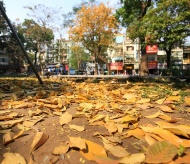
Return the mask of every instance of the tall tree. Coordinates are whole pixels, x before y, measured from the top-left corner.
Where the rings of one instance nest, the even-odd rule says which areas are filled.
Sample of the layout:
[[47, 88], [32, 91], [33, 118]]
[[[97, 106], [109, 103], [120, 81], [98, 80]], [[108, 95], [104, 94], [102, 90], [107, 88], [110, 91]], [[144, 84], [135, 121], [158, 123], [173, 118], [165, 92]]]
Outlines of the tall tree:
[[126, 0], [121, 0], [122, 7], [117, 10], [116, 14], [116, 18], [121, 21], [122, 25], [127, 27], [127, 31], [130, 38], [134, 39], [139, 38], [142, 46], [141, 49], [141, 55], [142, 55], [140, 67], [140, 73], [142, 76], [143, 70], [147, 70], [147, 58], [145, 54], [145, 44], [157, 44], [165, 50], [167, 55], [167, 65], [170, 69], [170, 63], [171, 51], [174, 46], [179, 45], [183, 42], [185, 37], [189, 35], [189, 9], [190, 5], [189, 4], [189, 0], [132, 0], [134, 1]]
[[[0, 12], [0, 48], [2, 52], [3, 50], [7, 45], [7, 43], [6, 43], [10, 35], [10, 30], [6, 21], [2, 14]], [[4, 4], [1, 0], [0, 2], [4, 8], [5, 11], [5, 9]]]
[[[8, 68], [14, 69], [18, 72], [22, 71], [20, 70], [21, 66], [23, 66], [23, 62], [24, 58], [23, 53], [21, 50], [20, 46], [19, 46], [17, 41], [11, 32], [10, 28], [9, 27], [7, 22], [3, 16], [1, 12], [0, 14], [0, 49], [1, 53], [3, 52], [8, 57], [9, 65], [6, 69], [10, 69]], [[0, 2], [3, 7], [6, 13], [6, 10], [2, 1], [0, 1]], [[22, 35], [19, 35], [20, 39], [23, 40], [23, 39]]]
[[70, 56], [69, 60], [71, 68], [78, 69], [79, 71], [80, 67], [81, 62], [88, 61], [89, 61], [90, 56], [89, 55], [86, 51], [85, 53], [84, 47], [78, 46], [80, 45], [77, 45], [73, 46], [71, 50], [72, 50], [71, 56]]
[[99, 56], [103, 55], [103, 54], [107, 48], [111, 43], [113, 40], [115, 34], [118, 30], [118, 27], [117, 22], [113, 14], [113, 9], [109, 7], [102, 3], [98, 4], [92, 3], [87, 4], [89, 5], [85, 5], [77, 12], [76, 17], [74, 21], [74, 25], [70, 28], [69, 32], [70, 38], [72, 38], [75, 42], [79, 42], [94, 56], [96, 63], [96, 69], [95, 73], [97, 73], [98, 69], [98, 60]]
[[[54, 34], [56, 34], [60, 28], [60, 24], [59, 24], [61, 16], [60, 14], [61, 8], [57, 8], [57, 9], [50, 7], [48, 7], [42, 4], [37, 4], [39, 5], [29, 6], [24, 7], [29, 10], [28, 16], [29, 16], [41, 27], [41, 31], [42, 29], [44, 35], [42, 36], [48, 36], [48, 40], [45, 40], [42, 44], [47, 47], [51, 46], [49, 41], [54, 39]], [[38, 46], [38, 50], [42, 47]]]
[[171, 67], [171, 53], [172, 49], [178, 46], [180, 47], [184, 42], [186, 37], [190, 35], [190, 26], [189, 28], [190, 20], [190, 7], [189, 0], [160, 0], [157, 4], [156, 6], [152, 6], [152, 8], [148, 10], [147, 14], [146, 15], [143, 20], [140, 28], [148, 38], [146, 41], [147, 44], [157, 44], [166, 51], [167, 59], [167, 68], [170, 69]]
[[25, 40], [26, 46], [27, 49], [31, 49], [35, 51], [35, 65], [36, 63], [37, 57], [37, 53], [39, 58], [38, 60], [40, 63], [41, 68], [43, 71], [42, 54], [43, 56], [44, 47], [50, 44], [52, 43], [50, 42], [54, 39], [54, 35], [52, 30], [43, 26], [41, 26], [35, 22], [35, 21], [31, 19], [32, 20], [25, 19], [22, 23], [17, 25], [18, 32], [25, 36]]
[[140, 26], [141, 28], [141, 25], [142, 21], [148, 10], [157, 0], [120, 0], [121, 6], [121, 7], [116, 10], [116, 14], [115, 15], [116, 17], [121, 23], [124, 27], [127, 27], [127, 33], [129, 37], [133, 40], [137, 39], [138, 37], [141, 45], [141, 54], [140, 71], [140, 75], [143, 75], [144, 71], [147, 70], [147, 58], [145, 46], [144, 44], [146, 36], [142, 32]]

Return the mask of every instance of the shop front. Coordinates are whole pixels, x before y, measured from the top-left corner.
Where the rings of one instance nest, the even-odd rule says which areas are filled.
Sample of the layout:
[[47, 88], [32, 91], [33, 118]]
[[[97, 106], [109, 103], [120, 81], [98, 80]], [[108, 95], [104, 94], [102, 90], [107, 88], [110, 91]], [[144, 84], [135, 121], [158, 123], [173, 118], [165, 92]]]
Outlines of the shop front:
[[133, 73], [134, 68], [134, 64], [125, 64], [124, 67], [124, 71], [126, 75], [132, 75]]
[[117, 62], [113, 63], [110, 63], [110, 68], [111, 74], [114, 74], [112, 75], [117, 74], [122, 74], [123, 72], [123, 62]]
[[148, 70], [148, 74], [150, 75], [154, 75], [158, 73], [157, 69], [158, 61], [157, 63], [157, 58], [158, 46], [156, 45], [147, 45], [146, 48], [146, 52], [148, 56], [147, 59], [148, 59], [147, 64], [148, 64], [147, 66]]
[[157, 68], [158, 62], [156, 61], [148, 61], [148, 65], [149, 75], [153, 75], [157, 74]]

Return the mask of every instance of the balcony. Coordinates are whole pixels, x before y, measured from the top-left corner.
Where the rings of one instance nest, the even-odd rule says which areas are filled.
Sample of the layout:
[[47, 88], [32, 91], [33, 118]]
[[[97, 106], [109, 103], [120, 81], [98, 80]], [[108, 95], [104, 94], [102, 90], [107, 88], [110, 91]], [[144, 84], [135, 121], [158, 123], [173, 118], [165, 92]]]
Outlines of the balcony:
[[166, 55], [166, 52], [163, 50], [158, 50], [157, 55]]
[[131, 64], [135, 63], [135, 59], [134, 58], [130, 58], [126, 57], [124, 59], [124, 63]]

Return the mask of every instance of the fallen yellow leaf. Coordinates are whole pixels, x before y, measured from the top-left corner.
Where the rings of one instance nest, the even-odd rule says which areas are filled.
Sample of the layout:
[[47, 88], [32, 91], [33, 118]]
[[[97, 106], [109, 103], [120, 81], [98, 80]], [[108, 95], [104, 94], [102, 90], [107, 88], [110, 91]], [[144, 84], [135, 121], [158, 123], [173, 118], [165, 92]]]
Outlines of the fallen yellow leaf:
[[159, 107], [162, 111], [171, 113], [174, 112], [170, 107], [165, 105], [160, 105], [162, 106], [158, 106], [158, 109]]
[[66, 112], [64, 114], [59, 117], [59, 122], [61, 125], [68, 124], [72, 119], [72, 115], [70, 113]]
[[147, 116], [144, 117], [148, 118], [155, 118], [159, 116], [160, 116], [161, 112], [160, 109], [159, 111], [151, 115]]
[[86, 149], [86, 145], [85, 140], [80, 137], [69, 137], [70, 141], [69, 143], [70, 147], [80, 148], [79, 149], [81, 150]]
[[161, 128], [155, 128], [154, 131], [154, 133], [158, 135], [167, 141], [168, 141], [177, 146], [178, 147], [180, 146], [178, 145], [182, 145], [185, 146], [182, 139], [181, 139], [172, 133], [167, 130], [165, 130]]
[[156, 142], [152, 145], [150, 147], [146, 153], [146, 158], [145, 162], [148, 163], [166, 163], [171, 161], [177, 154], [177, 150], [176, 146], [167, 141], [159, 141], [161, 142]]
[[105, 149], [100, 145], [88, 140], [85, 140], [86, 144], [87, 144], [87, 148], [83, 150], [80, 151], [80, 152], [85, 158], [89, 160], [93, 160], [93, 161], [95, 160], [95, 156], [103, 157], [107, 157], [107, 155]]
[[35, 150], [41, 146], [48, 140], [49, 136], [42, 132], [37, 132], [33, 140], [31, 147], [30, 153], [31, 153]]
[[106, 150], [110, 151], [114, 156], [119, 157], [124, 157], [129, 155], [129, 152], [128, 154], [127, 150], [120, 146], [115, 146], [111, 144], [103, 142], [103, 144]]
[[67, 153], [69, 149], [69, 144], [65, 145], [62, 145], [55, 147], [52, 153], [56, 155], [59, 155]]
[[81, 132], [82, 130], [83, 132], [85, 128], [84, 127], [84, 126], [71, 125], [69, 125], [70, 128]]
[[131, 154], [125, 157], [124, 157], [119, 160], [119, 163], [124, 164], [138, 164], [143, 163], [145, 159], [145, 155], [142, 153], [138, 153], [134, 154]]
[[143, 98], [141, 99], [136, 102], [137, 104], [141, 104], [150, 102], [150, 99], [148, 98]]
[[26, 164], [26, 159], [25, 161], [24, 157], [17, 153], [4, 153], [3, 156], [4, 158], [1, 164]]
[[184, 100], [187, 105], [190, 106], [190, 97], [185, 97]]

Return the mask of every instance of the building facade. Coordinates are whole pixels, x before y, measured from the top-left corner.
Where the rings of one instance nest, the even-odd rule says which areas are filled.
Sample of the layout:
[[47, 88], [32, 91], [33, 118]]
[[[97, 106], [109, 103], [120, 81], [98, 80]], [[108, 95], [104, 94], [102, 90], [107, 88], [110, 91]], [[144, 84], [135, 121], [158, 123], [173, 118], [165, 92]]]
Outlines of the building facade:
[[114, 72], [114, 74], [125, 74], [134, 75], [138, 74], [139, 67], [140, 53], [140, 45], [137, 38], [135, 41], [133, 41], [128, 37], [124, 34], [118, 34], [117, 36], [116, 34], [115, 42], [109, 47], [107, 51], [109, 60], [110, 62], [110, 71]]

